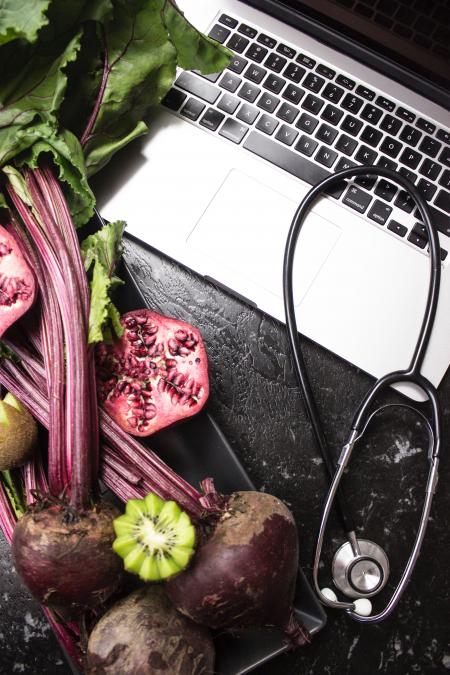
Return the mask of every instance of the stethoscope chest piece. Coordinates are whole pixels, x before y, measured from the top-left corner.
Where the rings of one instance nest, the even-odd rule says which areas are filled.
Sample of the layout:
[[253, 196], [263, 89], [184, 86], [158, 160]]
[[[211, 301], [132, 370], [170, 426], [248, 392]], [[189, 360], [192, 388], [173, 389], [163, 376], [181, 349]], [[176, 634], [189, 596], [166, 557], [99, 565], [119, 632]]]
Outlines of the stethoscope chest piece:
[[332, 575], [335, 586], [349, 598], [371, 597], [379, 592], [386, 585], [389, 575], [389, 564], [387, 556], [381, 547], [372, 541], [364, 539], [358, 539], [353, 542], [347, 541], [337, 550], [332, 563]]

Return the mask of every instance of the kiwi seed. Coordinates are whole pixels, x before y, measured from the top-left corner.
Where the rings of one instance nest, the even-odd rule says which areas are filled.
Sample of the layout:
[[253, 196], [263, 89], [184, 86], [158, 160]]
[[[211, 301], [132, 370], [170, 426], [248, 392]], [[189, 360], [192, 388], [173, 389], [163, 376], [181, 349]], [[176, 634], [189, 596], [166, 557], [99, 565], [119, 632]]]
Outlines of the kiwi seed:
[[145, 581], [158, 581], [169, 578], [186, 568], [194, 552], [195, 538], [195, 530], [188, 515], [173, 501], [164, 501], [152, 492], [143, 499], [132, 499], [127, 502], [125, 514], [114, 520], [114, 529], [117, 537], [113, 544], [114, 551], [124, 559], [125, 569], [140, 576]]

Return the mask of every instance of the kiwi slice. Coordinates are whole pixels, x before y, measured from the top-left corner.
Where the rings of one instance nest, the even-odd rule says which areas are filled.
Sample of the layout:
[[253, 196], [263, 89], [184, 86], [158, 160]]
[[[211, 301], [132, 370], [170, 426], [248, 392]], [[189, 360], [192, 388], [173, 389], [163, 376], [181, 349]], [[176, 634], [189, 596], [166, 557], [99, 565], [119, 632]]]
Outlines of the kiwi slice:
[[113, 550], [124, 559], [124, 566], [127, 571], [138, 575], [145, 581], [158, 581], [169, 578], [186, 568], [194, 552], [195, 538], [195, 530], [188, 515], [173, 501], [165, 501], [152, 492], [143, 499], [130, 499], [126, 505], [125, 514], [114, 520], [114, 529], [117, 537], [113, 543]]

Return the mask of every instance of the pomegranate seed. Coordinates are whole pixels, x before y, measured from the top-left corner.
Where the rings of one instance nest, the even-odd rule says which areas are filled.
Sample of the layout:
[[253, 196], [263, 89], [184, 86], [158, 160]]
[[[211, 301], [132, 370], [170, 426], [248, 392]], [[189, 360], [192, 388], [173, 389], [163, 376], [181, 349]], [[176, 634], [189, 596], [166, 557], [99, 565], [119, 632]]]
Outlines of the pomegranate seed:
[[177, 340], [184, 342], [187, 338], [188, 337], [186, 331], [181, 329], [175, 332], [175, 336]]

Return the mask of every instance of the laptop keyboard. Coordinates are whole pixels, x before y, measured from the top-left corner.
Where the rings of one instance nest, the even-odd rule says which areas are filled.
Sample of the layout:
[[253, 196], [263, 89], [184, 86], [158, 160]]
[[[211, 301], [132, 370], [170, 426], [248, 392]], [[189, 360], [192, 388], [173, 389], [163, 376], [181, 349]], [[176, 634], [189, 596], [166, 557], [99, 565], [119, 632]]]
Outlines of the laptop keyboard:
[[[195, 72], [182, 72], [163, 101], [165, 106], [191, 121], [258, 156], [311, 185], [315, 184], [335, 171], [362, 164], [375, 165], [396, 169], [414, 183], [428, 203], [438, 232], [450, 237], [450, 132], [419, 116], [415, 111], [404, 108], [380, 93], [304, 53], [227, 14], [221, 14], [208, 35], [233, 50], [234, 55], [225, 73], [203, 76]], [[427, 252], [427, 234], [412, 201], [407, 193], [387, 180], [362, 176], [333, 190], [331, 196], [414, 247], [419, 251]], [[447, 260], [450, 238], [446, 247], [441, 248], [441, 260]]]

